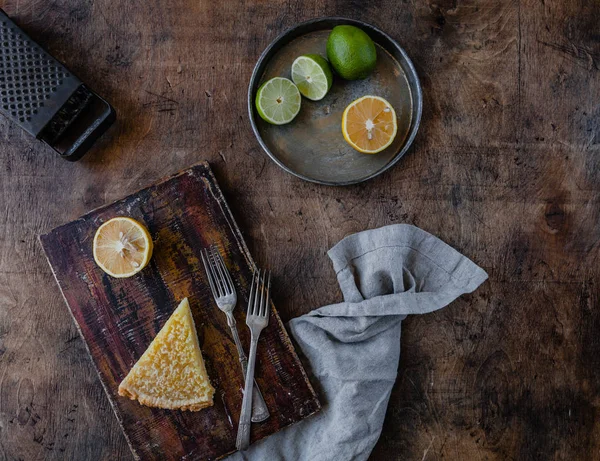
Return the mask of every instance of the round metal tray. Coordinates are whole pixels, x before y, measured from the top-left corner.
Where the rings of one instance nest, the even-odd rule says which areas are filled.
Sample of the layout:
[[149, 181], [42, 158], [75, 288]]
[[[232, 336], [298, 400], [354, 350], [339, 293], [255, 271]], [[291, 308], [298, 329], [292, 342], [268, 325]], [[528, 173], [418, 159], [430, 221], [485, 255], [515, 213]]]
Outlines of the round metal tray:
[[[374, 177], [391, 167], [404, 155], [414, 139], [420, 122], [422, 110], [422, 94], [419, 80], [413, 65], [403, 49], [389, 36], [375, 27], [360, 21], [342, 18], [321, 18], [299, 24], [276, 38], [261, 55], [253, 71], [248, 92], [248, 110], [253, 131], [262, 147], [272, 160], [285, 170], [305, 180], [328, 185], [346, 185], [358, 183]], [[300, 113], [291, 123], [281, 126], [270, 125], [259, 117], [255, 108], [256, 91], [264, 81], [276, 76], [291, 78], [291, 66], [295, 58], [303, 54], [316, 53], [326, 57], [326, 42], [332, 28], [342, 24], [350, 24], [363, 29], [375, 42], [377, 50], [377, 65], [373, 73], [365, 80], [347, 81], [335, 75], [332, 88], [322, 101], [311, 101], [303, 97]], [[346, 144], [341, 131], [341, 120], [343, 111], [349, 103], [360, 97], [368, 94], [377, 95], [387, 99], [395, 109], [398, 120], [397, 136], [391, 146], [376, 155], [361, 154]]]

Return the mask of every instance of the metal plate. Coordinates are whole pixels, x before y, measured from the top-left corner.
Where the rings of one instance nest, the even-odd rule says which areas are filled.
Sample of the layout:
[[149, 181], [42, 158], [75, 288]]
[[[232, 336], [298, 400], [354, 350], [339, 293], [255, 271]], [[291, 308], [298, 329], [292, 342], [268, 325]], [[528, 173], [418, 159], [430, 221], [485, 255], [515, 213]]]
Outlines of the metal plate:
[[[263, 53], [256, 64], [249, 86], [248, 97], [248, 111], [253, 130], [259, 142], [267, 154], [283, 169], [305, 180], [328, 185], [347, 185], [361, 182], [376, 176], [389, 168], [403, 156], [413, 141], [419, 125], [422, 111], [422, 96], [420, 84], [414, 66], [402, 48], [392, 39], [377, 28], [359, 21], [342, 18], [322, 18], [302, 23], [279, 36]], [[376, 44], [377, 52], [377, 65], [374, 72], [365, 80], [346, 81], [335, 75], [333, 86], [322, 101], [311, 101], [303, 97], [300, 113], [291, 123], [281, 126], [270, 125], [258, 116], [254, 104], [257, 90], [264, 81], [276, 76], [291, 78], [291, 66], [295, 58], [303, 54], [314, 53], [326, 56], [326, 42], [332, 28], [342, 24], [354, 25], [366, 31]], [[341, 131], [342, 113], [348, 104], [359, 97], [370, 94], [381, 96], [389, 101], [395, 109], [398, 120], [398, 130], [396, 138], [390, 147], [376, 155], [361, 154], [346, 144]]]

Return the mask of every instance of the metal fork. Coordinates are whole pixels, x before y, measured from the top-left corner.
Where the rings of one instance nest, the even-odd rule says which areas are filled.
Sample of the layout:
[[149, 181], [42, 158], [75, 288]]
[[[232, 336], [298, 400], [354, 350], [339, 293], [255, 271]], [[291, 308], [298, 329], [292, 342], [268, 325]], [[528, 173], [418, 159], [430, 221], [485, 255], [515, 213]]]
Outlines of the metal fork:
[[[243, 372], [244, 378], [246, 381], [248, 360], [240, 341], [233, 312], [237, 302], [237, 294], [230, 274], [226, 267], [222, 257], [216, 246], [212, 245], [209, 250], [205, 248], [201, 254], [213, 296], [219, 309], [225, 313], [227, 317], [227, 322], [229, 326], [238, 352], [240, 364]], [[252, 422], [261, 422], [267, 419], [270, 415], [264, 400], [257, 385], [252, 386], [253, 391]]]
[[237, 435], [236, 446], [239, 450], [244, 450], [248, 448], [250, 440], [250, 411], [252, 406], [253, 396], [253, 379], [255, 367], [257, 344], [261, 331], [268, 325], [269, 317], [269, 295], [271, 280], [271, 274], [264, 271], [258, 270], [254, 274], [249, 297], [246, 323], [251, 332], [251, 338], [247, 377], [245, 384], [245, 388]]

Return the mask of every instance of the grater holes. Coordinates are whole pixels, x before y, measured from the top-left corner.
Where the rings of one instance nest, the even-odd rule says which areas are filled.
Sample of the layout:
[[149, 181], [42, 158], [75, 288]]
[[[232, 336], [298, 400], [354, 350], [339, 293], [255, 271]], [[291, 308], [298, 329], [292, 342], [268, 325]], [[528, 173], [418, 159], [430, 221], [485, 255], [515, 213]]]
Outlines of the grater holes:
[[47, 103], [69, 75], [56, 62], [34, 43], [13, 29], [11, 23], [0, 18], [0, 107], [7, 115], [11, 114], [18, 122], [30, 121], [43, 112]]

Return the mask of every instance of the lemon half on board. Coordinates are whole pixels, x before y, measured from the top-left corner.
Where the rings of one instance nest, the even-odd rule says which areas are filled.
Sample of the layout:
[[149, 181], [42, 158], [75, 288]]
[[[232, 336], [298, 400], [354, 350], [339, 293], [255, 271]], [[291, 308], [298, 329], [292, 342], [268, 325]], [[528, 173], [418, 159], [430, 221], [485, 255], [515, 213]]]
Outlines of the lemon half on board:
[[96, 232], [93, 243], [93, 255], [95, 261], [103, 271], [115, 278], [125, 278], [135, 275], [147, 266], [152, 255], [153, 243], [150, 234], [144, 225], [130, 217], [116, 217], [101, 225]]

